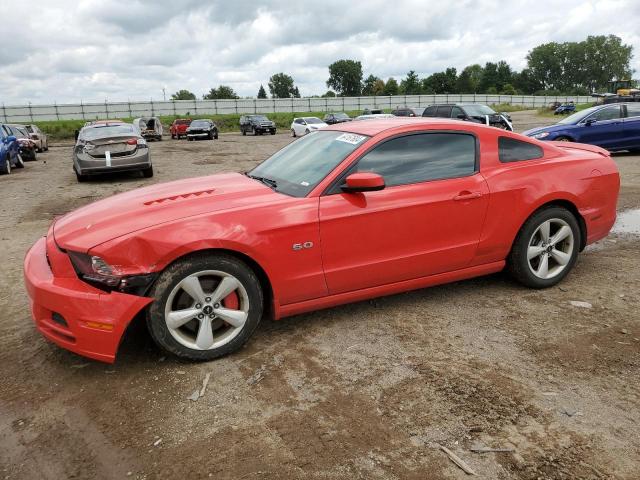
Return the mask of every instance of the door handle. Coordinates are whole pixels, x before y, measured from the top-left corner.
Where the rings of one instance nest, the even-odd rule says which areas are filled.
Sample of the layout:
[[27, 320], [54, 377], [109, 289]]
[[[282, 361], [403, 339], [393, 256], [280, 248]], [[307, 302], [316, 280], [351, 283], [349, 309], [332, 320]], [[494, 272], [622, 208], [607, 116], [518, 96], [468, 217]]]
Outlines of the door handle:
[[474, 199], [479, 198], [483, 195], [482, 194], [481, 192], [474, 192], [465, 191], [461, 192], [452, 199], [456, 201], [470, 200]]

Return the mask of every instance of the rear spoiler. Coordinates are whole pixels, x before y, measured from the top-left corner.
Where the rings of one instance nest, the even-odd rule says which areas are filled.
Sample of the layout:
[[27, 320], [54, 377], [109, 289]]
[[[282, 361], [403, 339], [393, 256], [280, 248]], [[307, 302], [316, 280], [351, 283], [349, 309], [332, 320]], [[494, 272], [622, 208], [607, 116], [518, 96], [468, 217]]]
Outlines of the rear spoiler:
[[567, 150], [572, 150], [587, 151], [598, 154], [605, 157], [610, 157], [610, 152], [598, 146], [581, 143], [577, 143], [562, 141], [551, 141], [547, 143], [554, 145], [553, 146]]

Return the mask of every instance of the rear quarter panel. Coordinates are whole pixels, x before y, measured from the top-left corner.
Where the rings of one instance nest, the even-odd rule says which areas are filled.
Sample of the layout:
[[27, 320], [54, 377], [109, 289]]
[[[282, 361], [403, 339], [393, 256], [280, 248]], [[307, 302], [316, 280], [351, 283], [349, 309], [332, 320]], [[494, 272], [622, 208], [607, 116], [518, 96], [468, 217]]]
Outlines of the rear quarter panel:
[[485, 224], [474, 263], [481, 264], [505, 259], [521, 227], [534, 212], [546, 204], [554, 202], [570, 202], [576, 208], [583, 219], [587, 234], [586, 243], [591, 243], [606, 236], [615, 222], [617, 200], [619, 188], [619, 176], [616, 164], [605, 150], [589, 145], [556, 143], [527, 140], [543, 148], [545, 156], [541, 159], [507, 163], [500, 163], [498, 153], [498, 138], [485, 138], [481, 166], [481, 172], [487, 181], [490, 192], [490, 200]]

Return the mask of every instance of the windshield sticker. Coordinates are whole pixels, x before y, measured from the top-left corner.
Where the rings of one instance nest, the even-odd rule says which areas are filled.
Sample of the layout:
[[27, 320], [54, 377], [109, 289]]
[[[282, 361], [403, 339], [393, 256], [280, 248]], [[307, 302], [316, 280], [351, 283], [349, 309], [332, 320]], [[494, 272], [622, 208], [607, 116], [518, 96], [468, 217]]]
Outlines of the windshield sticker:
[[364, 140], [367, 137], [363, 136], [354, 134], [345, 133], [336, 138], [336, 140], [354, 145], [356, 145]]
[[300, 183], [302, 184], [300, 185], [304, 186], [308, 186], [310, 185], [309, 182], [304, 181]]

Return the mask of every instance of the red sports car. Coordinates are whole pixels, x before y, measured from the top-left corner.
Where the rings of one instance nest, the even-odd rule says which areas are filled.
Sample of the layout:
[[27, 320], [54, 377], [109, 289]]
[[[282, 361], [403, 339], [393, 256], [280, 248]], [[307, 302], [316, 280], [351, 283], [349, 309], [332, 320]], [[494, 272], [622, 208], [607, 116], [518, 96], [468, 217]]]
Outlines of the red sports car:
[[36, 326], [45, 337], [68, 350], [99, 360], [113, 362], [124, 331], [137, 314], [144, 315], [150, 334], [162, 349], [188, 359], [209, 360], [239, 349], [263, 317], [280, 318], [298, 313], [497, 272], [507, 267], [519, 283], [538, 289], [559, 283], [574, 266], [579, 250], [607, 235], [615, 220], [620, 175], [608, 152], [595, 146], [569, 143], [542, 142], [499, 129], [446, 119], [388, 119], [337, 124], [296, 140], [246, 174], [230, 173], [165, 183], [123, 193], [92, 204], [57, 219], [47, 234], [32, 247], [25, 259], [25, 278]]

